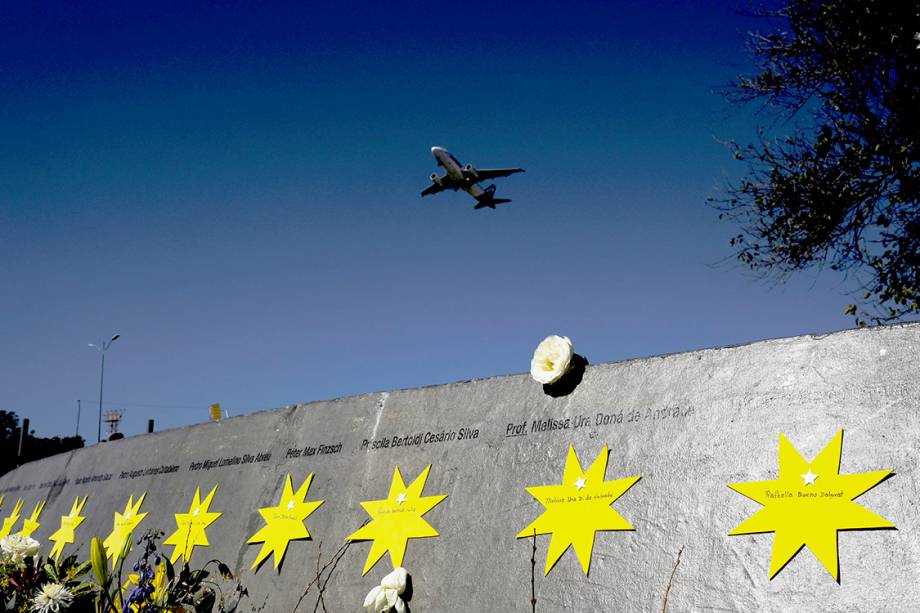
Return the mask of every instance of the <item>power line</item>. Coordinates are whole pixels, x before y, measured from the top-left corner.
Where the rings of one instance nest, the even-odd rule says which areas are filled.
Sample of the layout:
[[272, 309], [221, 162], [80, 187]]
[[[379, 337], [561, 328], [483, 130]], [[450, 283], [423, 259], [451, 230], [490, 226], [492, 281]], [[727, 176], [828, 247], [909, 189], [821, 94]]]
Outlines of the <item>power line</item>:
[[[151, 408], [172, 409], [195, 410], [209, 407], [211, 403], [206, 403], [190, 405], [168, 405], [148, 403], [120, 402], [118, 401], [104, 401], [103, 405], [109, 405], [127, 408]], [[251, 411], [264, 410], [272, 407], [232, 407], [237, 411]], [[89, 401], [98, 402], [98, 399]]]

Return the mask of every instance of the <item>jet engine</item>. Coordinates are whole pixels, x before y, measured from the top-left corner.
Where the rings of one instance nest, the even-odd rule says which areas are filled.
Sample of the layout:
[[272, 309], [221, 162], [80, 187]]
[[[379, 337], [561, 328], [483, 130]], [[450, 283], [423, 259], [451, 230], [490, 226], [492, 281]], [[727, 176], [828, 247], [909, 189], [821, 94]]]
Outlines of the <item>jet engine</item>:
[[430, 176], [430, 180], [435, 184], [439, 186], [442, 186], [442, 182], [440, 178], [437, 173], [432, 173]]
[[464, 171], [466, 175], [473, 179], [478, 178], [478, 174], [472, 164], [465, 164]]

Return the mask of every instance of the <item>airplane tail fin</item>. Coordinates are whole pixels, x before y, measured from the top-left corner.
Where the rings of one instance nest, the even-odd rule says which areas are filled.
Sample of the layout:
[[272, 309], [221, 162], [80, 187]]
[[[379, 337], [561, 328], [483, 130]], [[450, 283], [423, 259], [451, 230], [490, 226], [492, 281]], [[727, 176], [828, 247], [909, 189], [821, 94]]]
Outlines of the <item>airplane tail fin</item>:
[[477, 203], [474, 207], [474, 209], [478, 209], [488, 207], [494, 209], [496, 205], [501, 204], [510, 203], [512, 199], [498, 198], [493, 197], [497, 186], [493, 184], [484, 189], [484, 193], [476, 197]]

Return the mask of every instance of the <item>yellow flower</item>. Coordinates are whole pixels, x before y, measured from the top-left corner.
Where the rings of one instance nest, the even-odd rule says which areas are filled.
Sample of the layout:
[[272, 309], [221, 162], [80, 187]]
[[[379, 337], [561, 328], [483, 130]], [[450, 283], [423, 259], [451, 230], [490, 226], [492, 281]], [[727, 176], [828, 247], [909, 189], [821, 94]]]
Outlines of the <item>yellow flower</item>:
[[[167, 584], [165, 564], [160, 564], [156, 566], [153, 579], [151, 584], [153, 589], [148, 601], [161, 606], [165, 600], [166, 590]], [[121, 594], [123, 600], [128, 588], [139, 585], [139, 575], [135, 573], [129, 573], [128, 579], [122, 587]], [[137, 611], [139, 608], [137, 604], [131, 604], [132, 611]]]
[[164, 599], [166, 594], [167, 581], [165, 564], [162, 563], [157, 565], [152, 583], [153, 590], [151, 594], [151, 599], [156, 603], [160, 603], [161, 599]]

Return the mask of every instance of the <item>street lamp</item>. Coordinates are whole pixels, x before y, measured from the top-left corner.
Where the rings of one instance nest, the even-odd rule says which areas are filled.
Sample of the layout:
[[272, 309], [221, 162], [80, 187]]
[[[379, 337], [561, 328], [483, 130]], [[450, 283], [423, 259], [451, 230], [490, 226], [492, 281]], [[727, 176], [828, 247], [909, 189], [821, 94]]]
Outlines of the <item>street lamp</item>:
[[101, 367], [100, 382], [99, 405], [98, 427], [97, 436], [97, 443], [101, 441], [101, 430], [102, 416], [103, 394], [104, 371], [105, 359], [105, 353], [120, 336], [119, 334], [115, 334], [111, 339], [98, 345], [91, 343], [87, 346], [97, 349], [101, 354]]

